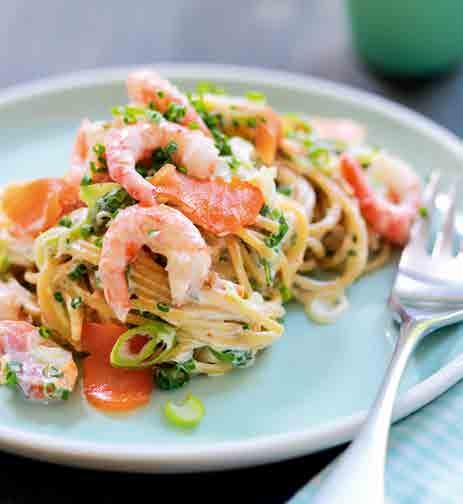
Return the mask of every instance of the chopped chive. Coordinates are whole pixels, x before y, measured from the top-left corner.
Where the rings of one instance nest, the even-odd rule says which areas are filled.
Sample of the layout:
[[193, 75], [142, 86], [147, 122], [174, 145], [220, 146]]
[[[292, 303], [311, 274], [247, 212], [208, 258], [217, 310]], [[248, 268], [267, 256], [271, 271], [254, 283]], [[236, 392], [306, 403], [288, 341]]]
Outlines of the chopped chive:
[[150, 122], [154, 124], [160, 124], [161, 120], [162, 120], [162, 116], [158, 111], [152, 110], [147, 110], [146, 113], [146, 115]]
[[260, 215], [265, 216], [265, 217], [269, 215], [271, 211], [270, 207], [266, 204], [265, 205], [265, 202], [260, 211]]
[[170, 306], [167, 304], [159, 302], [156, 306], [159, 311], [167, 313], [170, 309]]
[[428, 209], [425, 207], [420, 207], [419, 209], [419, 213], [421, 217], [426, 218], [428, 217], [429, 213], [428, 214]]
[[58, 224], [61, 226], [69, 228], [72, 226], [72, 219], [68, 216], [64, 216], [59, 220]]
[[20, 362], [16, 361], [11, 361], [6, 364], [5, 369], [6, 373], [5, 378], [5, 383], [10, 386], [15, 386], [18, 384], [18, 380], [17, 373], [22, 371], [22, 365]]
[[267, 286], [271, 286], [272, 284], [272, 280], [270, 264], [268, 260], [264, 258], [261, 258], [261, 265], [263, 266], [265, 275], [266, 282]]
[[123, 108], [120, 106], [115, 106], [111, 108], [111, 114], [114, 116], [118, 116], [122, 115], [123, 111]]
[[52, 335], [51, 330], [46, 327], [42, 325], [39, 329], [39, 334], [42, 338], [46, 339], [50, 339]]
[[64, 299], [62, 293], [58, 291], [56, 291], [53, 295], [55, 300], [60, 303], [64, 303]]
[[239, 160], [234, 156], [233, 155], [229, 161], [228, 160], [228, 165], [230, 169], [231, 172], [235, 174], [236, 172], [237, 174], [238, 169], [241, 164]]
[[178, 147], [177, 143], [173, 141], [169, 141], [169, 142], [165, 148], [166, 153], [170, 156], [177, 151]]
[[62, 389], [61, 392], [61, 400], [68, 400], [70, 396], [70, 391], [67, 389]]
[[159, 231], [155, 229], [150, 229], [152, 230], [149, 230], [147, 234], [148, 234], [149, 237], [154, 237], [159, 234]]
[[159, 90], [157, 93], [157, 96], [162, 99], [163, 97], [164, 99], [165, 93], [163, 91]]
[[289, 302], [292, 298], [292, 293], [290, 289], [285, 285], [282, 285], [279, 289], [283, 304]]
[[276, 189], [279, 193], [289, 197], [292, 193], [292, 188], [288, 186], [280, 186]]
[[97, 237], [94, 241], [94, 245], [98, 248], [102, 248], [103, 242], [103, 241], [102, 237]]
[[254, 118], [250, 117], [252, 118], [247, 118], [246, 122], [247, 126], [251, 128], [255, 128], [257, 126], [257, 122], [256, 118]]
[[191, 121], [192, 122], [188, 123], [188, 128], [191, 130], [195, 130], [199, 129], [199, 124], [197, 122]]
[[105, 146], [102, 144], [98, 143], [93, 146], [93, 152], [99, 156], [101, 156], [105, 154]]
[[88, 224], [83, 224], [80, 229], [80, 236], [85, 239], [87, 238], [94, 233], [94, 229], [92, 225]]
[[258, 102], [264, 101], [266, 100], [266, 96], [262, 93], [257, 91], [249, 91], [245, 93], [245, 97], [249, 100], [252, 101], [260, 101]]
[[80, 297], [74, 297], [73, 299], [72, 297], [70, 304], [72, 309], [78, 309], [82, 304], [82, 298]]
[[196, 90], [199, 95], [208, 94], [226, 94], [225, 89], [217, 86], [215, 84], [208, 82], [201, 82], [196, 86]]
[[186, 175], [188, 173], [187, 168], [183, 166], [180, 166], [176, 169], [182, 173]]
[[5, 252], [1, 253], [0, 254], [0, 275], [7, 273], [10, 267], [10, 261], [8, 257]]
[[90, 171], [93, 174], [97, 173], [98, 170], [94, 161], [90, 161], [89, 165]]
[[74, 269], [70, 272], [69, 271], [68, 276], [71, 280], [76, 281], [83, 277], [87, 272], [87, 268], [85, 264], [79, 263], [81, 264], [76, 265]]
[[280, 244], [287, 233], [289, 229], [288, 224], [284, 216], [280, 214], [279, 219], [279, 228], [278, 232], [272, 234], [264, 240], [265, 244], [270, 248], [275, 248]]
[[164, 114], [165, 118], [169, 121], [179, 123], [184, 117], [186, 113], [186, 107], [178, 104], [174, 102], [170, 103], [167, 110]]
[[85, 174], [82, 178], [80, 184], [82, 186], [87, 186], [91, 184], [92, 184], [92, 179], [89, 174]]

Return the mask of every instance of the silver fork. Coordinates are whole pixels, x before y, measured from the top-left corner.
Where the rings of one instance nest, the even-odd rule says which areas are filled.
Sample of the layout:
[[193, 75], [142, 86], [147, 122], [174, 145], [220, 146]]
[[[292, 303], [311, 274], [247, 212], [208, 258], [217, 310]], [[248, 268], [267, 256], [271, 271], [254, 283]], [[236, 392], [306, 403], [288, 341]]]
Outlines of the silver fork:
[[[445, 195], [441, 193], [438, 197], [449, 202], [443, 213], [443, 225], [438, 233], [431, 255], [427, 251], [431, 226], [427, 218], [419, 218], [413, 228], [410, 242], [403, 251], [389, 301], [389, 305], [395, 320], [400, 324], [400, 332], [392, 358], [379, 392], [367, 418], [358, 435], [334, 465], [320, 485], [319, 491], [313, 502], [317, 504], [379, 504], [384, 502], [384, 468], [392, 410], [400, 380], [409, 358], [417, 344], [422, 338], [437, 329], [463, 320], [463, 246], [458, 254], [454, 256], [456, 186]], [[434, 172], [426, 189], [424, 198], [427, 215], [431, 215], [434, 210], [440, 175]]]

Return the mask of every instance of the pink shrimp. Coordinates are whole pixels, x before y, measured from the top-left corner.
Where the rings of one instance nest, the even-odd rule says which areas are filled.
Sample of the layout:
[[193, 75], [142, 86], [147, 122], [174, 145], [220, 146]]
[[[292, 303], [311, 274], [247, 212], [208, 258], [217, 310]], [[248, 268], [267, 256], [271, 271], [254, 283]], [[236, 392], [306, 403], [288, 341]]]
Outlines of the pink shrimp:
[[417, 214], [421, 199], [421, 185], [418, 177], [413, 171], [409, 165], [397, 159], [381, 156], [374, 160], [369, 169], [376, 178], [380, 180], [387, 186], [389, 199], [377, 194], [370, 185], [366, 175], [357, 160], [345, 153], [340, 159], [341, 176], [350, 184], [359, 203], [361, 212], [374, 231], [390, 241], [399, 245], [404, 245], [408, 239], [412, 223]]
[[119, 129], [110, 130], [105, 137], [106, 158], [109, 173], [112, 179], [121, 184], [132, 197], [145, 205], [151, 205], [155, 200], [155, 193], [152, 185], [141, 176], [135, 169], [135, 164], [157, 148], [164, 148], [170, 143], [174, 142], [176, 149], [172, 156], [175, 163], [185, 168], [189, 175], [199, 178], [208, 179], [213, 175], [219, 162], [219, 154], [211, 139], [206, 137], [198, 131], [191, 131], [181, 126], [163, 120], [160, 124], [150, 124], [142, 122]]
[[[90, 165], [93, 161], [97, 167], [100, 162], [97, 155], [92, 148], [96, 143], [102, 143], [105, 131], [102, 123], [95, 122], [93, 123], [84, 118], [78, 130], [71, 155], [71, 166], [65, 177], [65, 179], [75, 190], [78, 193], [82, 179], [89, 172]], [[102, 172], [92, 173], [92, 182], [103, 182], [108, 181], [108, 177], [106, 173]]]
[[310, 122], [316, 133], [322, 138], [336, 140], [350, 144], [358, 144], [364, 141], [366, 134], [365, 128], [358, 123], [349, 119], [317, 117], [312, 119]]
[[78, 372], [70, 352], [61, 348], [53, 341], [41, 335], [38, 328], [26, 322], [4, 320], [0, 322], [0, 383], [18, 386], [28, 399], [45, 401], [60, 399], [66, 399], [74, 387]]
[[187, 126], [194, 122], [207, 137], [212, 135], [200, 116], [189, 102], [187, 97], [180, 92], [175, 86], [168, 81], [161, 78], [158, 73], [152, 70], [147, 69], [131, 73], [127, 80], [127, 89], [130, 100], [138, 104], [146, 106], [153, 102], [157, 109], [162, 113], [166, 112], [170, 104], [174, 103], [185, 108], [185, 113], [180, 124]]
[[89, 148], [86, 139], [86, 130], [89, 126], [91, 122], [87, 119], [84, 119], [81, 124], [78, 130], [71, 155], [71, 166], [65, 178], [72, 186], [78, 188], [82, 179], [85, 174], [87, 169], [86, 160]]
[[179, 211], [165, 205], [155, 205], [150, 207], [132, 206], [122, 210], [111, 224], [104, 238], [99, 270], [106, 300], [120, 321], [125, 321], [130, 308], [130, 301], [126, 276], [127, 267], [136, 257], [143, 246], [148, 246], [153, 252], [163, 255], [167, 258], [167, 270], [171, 293], [174, 304], [181, 305], [186, 301], [189, 294], [195, 294], [202, 286], [208, 274], [211, 263], [210, 253], [204, 240], [192, 222]]

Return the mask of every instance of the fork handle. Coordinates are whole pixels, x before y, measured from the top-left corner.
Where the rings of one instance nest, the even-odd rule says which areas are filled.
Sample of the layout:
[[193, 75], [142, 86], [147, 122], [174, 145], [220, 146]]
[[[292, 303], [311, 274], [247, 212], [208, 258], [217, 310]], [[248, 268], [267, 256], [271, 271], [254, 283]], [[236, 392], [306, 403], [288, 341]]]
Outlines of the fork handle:
[[318, 504], [382, 504], [384, 500], [384, 469], [390, 424], [393, 406], [401, 378], [409, 358], [417, 343], [427, 330], [427, 325], [413, 319], [409, 319], [402, 324], [396, 346], [384, 379], [378, 394], [369, 414], [358, 435], [330, 470], [320, 485], [319, 492], [312, 503]]

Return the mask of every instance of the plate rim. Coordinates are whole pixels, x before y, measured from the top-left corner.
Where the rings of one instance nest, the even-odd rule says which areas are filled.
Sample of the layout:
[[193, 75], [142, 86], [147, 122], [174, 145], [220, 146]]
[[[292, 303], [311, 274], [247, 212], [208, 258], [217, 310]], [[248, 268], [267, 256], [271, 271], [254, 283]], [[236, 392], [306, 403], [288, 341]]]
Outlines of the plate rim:
[[[6, 451], [38, 459], [70, 465], [101, 469], [125, 471], [162, 473], [169, 472], [192, 472], [229, 469], [279, 461], [304, 455], [348, 441], [353, 437], [366, 415], [366, 411], [360, 411], [317, 428], [309, 428], [282, 434], [265, 435], [242, 441], [205, 442], [175, 448], [141, 446], [132, 444], [102, 445], [93, 442], [57, 440], [54, 436], [33, 433], [0, 425], [0, 448]], [[373, 93], [359, 90], [347, 85], [296, 73], [243, 66], [199, 63], [156, 63], [140, 65], [109, 67], [79, 71], [37, 80], [24, 84], [17, 84], [0, 91], [0, 107], [36, 97], [73, 88], [84, 88], [124, 81], [128, 73], [136, 68], [151, 67], [172, 78], [229, 79], [237, 82], [258, 84], [263, 81], [274, 86], [287, 89], [295, 89], [341, 99], [345, 102], [375, 111], [436, 140], [463, 162], [463, 144], [455, 134], [418, 113]], [[424, 381], [419, 382], [400, 397], [394, 410], [394, 421], [403, 418], [433, 400], [463, 378], [463, 355], [459, 355]]]

